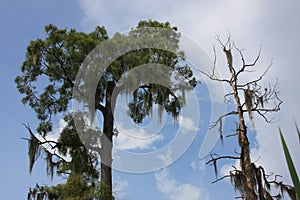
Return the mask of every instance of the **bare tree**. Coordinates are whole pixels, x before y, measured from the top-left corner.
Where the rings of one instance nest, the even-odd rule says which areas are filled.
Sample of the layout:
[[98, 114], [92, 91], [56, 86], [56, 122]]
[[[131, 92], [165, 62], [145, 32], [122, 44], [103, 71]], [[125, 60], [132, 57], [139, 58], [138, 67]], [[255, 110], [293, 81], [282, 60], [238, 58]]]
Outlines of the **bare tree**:
[[[228, 70], [229, 74], [229, 78], [225, 79], [218, 77], [215, 72], [216, 68], [216, 52], [214, 47], [214, 57], [215, 55], [214, 65], [211, 72], [199, 71], [213, 81], [221, 82], [228, 85], [230, 89], [229, 93], [225, 94], [224, 99], [224, 103], [232, 102], [236, 105], [234, 109], [219, 117], [211, 126], [211, 128], [218, 126], [222, 143], [223, 141], [223, 122], [226, 117], [231, 116], [236, 116], [238, 121], [235, 133], [227, 135], [226, 137], [230, 137], [234, 136], [238, 138], [239, 150], [234, 156], [220, 156], [216, 154], [212, 154], [210, 160], [206, 163], [214, 165], [216, 175], [216, 179], [213, 183], [221, 180], [225, 178], [230, 178], [235, 190], [240, 192], [240, 196], [238, 198], [249, 200], [262, 200], [279, 199], [283, 197], [285, 191], [288, 193], [291, 199], [296, 199], [294, 188], [279, 181], [276, 175], [274, 180], [270, 180], [271, 176], [266, 174], [264, 169], [262, 166], [258, 166], [251, 160], [250, 153], [250, 143], [248, 137], [245, 119], [247, 113], [254, 128], [253, 116], [255, 113], [268, 123], [272, 123], [275, 118], [270, 118], [269, 113], [279, 112], [282, 102], [278, 95], [278, 81], [265, 87], [262, 86], [261, 81], [271, 67], [272, 63], [268, 66], [262, 74], [255, 79], [249, 81], [243, 82], [241, 75], [254, 72], [252, 68], [256, 66], [261, 55], [261, 47], [256, 57], [252, 63], [247, 63], [244, 56], [243, 51], [236, 46], [229, 36], [224, 44], [218, 36], [217, 39], [226, 57]], [[234, 159], [239, 161], [240, 168], [233, 166], [233, 169], [229, 173], [229, 174], [220, 178], [217, 178], [217, 161], [222, 159]], [[237, 53], [237, 58], [241, 59], [241, 66], [239, 67], [235, 66], [235, 61], [233, 53]], [[281, 191], [276, 195], [271, 195], [271, 186], [273, 185]]]

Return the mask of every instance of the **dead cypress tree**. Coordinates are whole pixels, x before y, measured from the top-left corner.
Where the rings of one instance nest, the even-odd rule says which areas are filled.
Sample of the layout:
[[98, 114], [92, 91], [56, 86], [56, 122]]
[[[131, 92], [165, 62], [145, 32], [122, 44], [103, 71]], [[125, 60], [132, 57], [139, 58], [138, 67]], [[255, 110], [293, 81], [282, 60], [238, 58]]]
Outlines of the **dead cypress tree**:
[[[242, 82], [242, 75], [253, 72], [253, 69], [257, 64], [260, 58], [261, 52], [261, 47], [259, 50], [258, 54], [252, 63], [247, 63], [244, 56], [243, 51], [236, 46], [229, 36], [224, 44], [219, 37], [217, 39], [226, 57], [229, 76], [229, 78], [225, 79], [216, 76], [216, 52], [214, 47], [214, 54], [215, 56], [214, 65], [211, 73], [199, 71], [213, 81], [220, 82], [228, 85], [231, 91], [224, 95], [225, 103], [234, 102], [236, 108], [221, 116], [212, 124], [211, 129], [219, 125], [221, 140], [223, 140], [223, 122], [225, 117], [232, 116], [236, 116], [237, 122], [236, 132], [233, 134], [229, 134], [228, 137], [233, 136], [237, 136], [240, 152], [235, 156], [219, 156], [215, 154], [211, 154], [211, 159], [206, 162], [213, 165], [217, 176], [217, 161], [223, 159], [235, 159], [239, 161], [240, 167], [233, 166], [233, 168], [228, 175], [216, 179], [213, 183], [221, 180], [225, 178], [230, 178], [235, 190], [240, 192], [240, 196], [238, 197], [246, 200], [270, 200], [275, 198], [278, 199], [282, 198], [285, 192], [289, 195], [291, 199], [295, 199], [295, 192], [293, 187], [284, 184], [278, 180], [278, 176], [275, 176], [275, 180], [270, 180], [263, 167], [262, 166], [258, 166], [251, 160], [250, 151], [250, 145], [248, 129], [246, 125], [246, 116], [247, 114], [254, 128], [253, 118], [255, 113], [268, 123], [273, 122], [269, 118], [269, 114], [280, 110], [282, 102], [278, 95], [279, 94], [277, 81], [272, 86], [271, 84], [267, 87], [261, 86], [261, 82], [273, 63], [266, 67], [265, 71], [257, 78], [246, 82]], [[241, 66], [239, 67], [235, 66], [234, 57], [233, 52], [235, 52], [241, 60]], [[272, 185], [280, 189], [278, 195], [272, 195], [271, 190]]]

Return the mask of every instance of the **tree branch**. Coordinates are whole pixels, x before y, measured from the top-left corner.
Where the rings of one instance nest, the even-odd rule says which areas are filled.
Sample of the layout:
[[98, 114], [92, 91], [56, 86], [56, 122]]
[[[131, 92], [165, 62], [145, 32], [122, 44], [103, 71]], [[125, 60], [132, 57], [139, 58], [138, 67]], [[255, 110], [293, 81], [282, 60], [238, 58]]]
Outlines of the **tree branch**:
[[[50, 145], [52, 150], [53, 148], [54, 150], [55, 146], [51, 145], [52, 142], [58, 144], [57, 142], [53, 141], [45, 141], [43, 142], [38, 139], [33, 133], [29, 125], [27, 125], [23, 123], [24, 127], [27, 129], [31, 136], [32, 137], [37, 141], [38, 141], [38, 143], [42, 149], [46, 152], [51, 154], [51, 155], [55, 156], [63, 161], [63, 162], [68, 163], [64, 158], [54, 152], [55, 153], [50, 152], [44, 145], [43, 147], [43, 144], [47, 144], [46, 143]], [[21, 139], [25, 139], [29, 141], [30, 141], [32, 140], [27, 138], [23, 138]]]
[[255, 66], [260, 57], [261, 53], [261, 44], [260, 46], [258, 54], [253, 63], [249, 64], [246, 64], [245, 61], [244, 56], [241, 49], [239, 49], [234, 43], [233, 45], [235, 48], [239, 53], [242, 61], [242, 65], [243, 65], [240, 70], [236, 73], [236, 77], [238, 77], [240, 73], [244, 72], [247, 66], [248, 67]]
[[226, 178], [230, 178], [230, 175], [226, 175], [222, 177], [215, 180], [211, 182], [213, 184]]
[[222, 159], [238, 159], [242, 158], [238, 156], [239, 157], [235, 156], [219, 156], [215, 158], [212, 156], [211, 155], [212, 159], [211, 159], [204, 164], [208, 164], [216, 161]]

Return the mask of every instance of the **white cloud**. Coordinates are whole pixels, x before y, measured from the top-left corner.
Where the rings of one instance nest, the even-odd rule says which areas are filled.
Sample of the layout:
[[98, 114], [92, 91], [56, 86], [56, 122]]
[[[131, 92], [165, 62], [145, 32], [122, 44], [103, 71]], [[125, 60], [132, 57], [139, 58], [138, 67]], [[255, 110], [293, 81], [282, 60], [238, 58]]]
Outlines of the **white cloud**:
[[158, 158], [163, 161], [164, 164], [167, 165], [171, 163], [172, 163], [173, 159], [172, 158], [172, 151], [169, 145], [166, 153], [167, 154], [162, 155], [164, 154], [159, 155]]
[[206, 163], [204, 159], [203, 159], [199, 161], [192, 161], [190, 165], [190, 166], [193, 170], [194, 171], [198, 170], [202, 171], [206, 170], [205, 169], [206, 164], [204, 163]]
[[197, 169], [195, 161], [192, 161], [192, 163], [190, 165], [194, 172], [196, 169]]
[[193, 131], [198, 131], [198, 129], [197, 125], [193, 119], [188, 117], [184, 117], [180, 116], [179, 119], [179, 123], [184, 132], [192, 131], [195, 132]]
[[127, 129], [123, 128], [121, 124], [120, 125], [119, 129], [121, 130], [117, 137], [115, 137], [114, 142], [116, 148], [124, 150], [132, 150], [136, 149], [140, 150], [154, 148], [153, 144], [158, 141], [162, 140], [163, 138], [162, 134], [157, 134], [153, 135], [148, 133], [145, 129], [141, 128], [133, 128]]
[[116, 194], [114, 195], [116, 199], [116, 200], [120, 199], [121, 200], [126, 199], [126, 197], [129, 193], [128, 191], [129, 185], [127, 180], [120, 180], [120, 178], [118, 178], [118, 179], [114, 181], [114, 188], [113, 186], [114, 191], [112, 191]]
[[[238, 161], [233, 162], [235, 163], [225, 164], [222, 166], [220, 168], [218, 172], [219, 174], [220, 172], [220, 177], [226, 176], [229, 175], [229, 172], [235, 169], [232, 167], [235, 166], [236, 168], [236, 169], [240, 170], [240, 166]], [[229, 182], [230, 182], [230, 179], [224, 179]]]
[[155, 176], [157, 182], [157, 186], [158, 190], [168, 197], [169, 200], [181, 200], [185, 199], [194, 200], [199, 200], [208, 199], [207, 191], [201, 188], [191, 184], [184, 183], [182, 184], [172, 178], [170, 178], [170, 173], [165, 169], [161, 171], [156, 173]]
[[57, 128], [52, 133], [48, 133], [45, 137], [45, 139], [39, 134], [35, 135], [41, 140], [45, 140], [56, 141], [59, 139], [60, 135], [60, 134], [65, 127], [67, 126], [67, 122], [65, 121], [63, 120], [65, 119], [60, 119], [58, 123]]
[[[53, 133], [48, 133], [45, 137], [47, 140], [56, 141], [59, 139], [60, 135], [60, 134], [65, 127], [67, 126], [67, 122], [65, 121], [63, 120], [65, 119], [60, 119], [56, 128], [55, 131], [51, 132]], [[40, 135], [38, 134], [36, 135], [39, 139], [44, 140], [44, 138]]]

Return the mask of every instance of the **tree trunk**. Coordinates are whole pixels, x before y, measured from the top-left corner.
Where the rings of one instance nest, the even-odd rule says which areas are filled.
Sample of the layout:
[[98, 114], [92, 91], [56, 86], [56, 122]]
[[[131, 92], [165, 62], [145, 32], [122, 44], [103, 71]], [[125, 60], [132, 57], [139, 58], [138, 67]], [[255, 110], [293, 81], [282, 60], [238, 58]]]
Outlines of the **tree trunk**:
[[256, 173], [256, 169], [254, 165], [251, 161], [250, 155], [250, 151], [249, 142], [247, 136], [247, 128], [245, 125], [243, 117], [244, 116], [240, 117], [240, 124], [239, 141], [241, 148], [241, 165], [242, 171], [246, 181], [245, 184], [245, 199], [248, 200], [256, 200], [257, 196], [255, 191], [256, 185], [255, 177]]
[[113, 109], [114, 103], [112, 103], [112, 93], [115, 87], [115, 83], [113, 81], [109, 81], [107, 86], [106, 93], [106, 100], [104, 118], [103, 125], [104, 123], [104, 130], [103, 128], [104, 136], [102, 137], [101, 144], [101, 199], [105, 200], [109, 200], [113, 199], [112, 194], [112, 168], [111, 170], [112, 164], [112, 151], [113, 143], [112, 145], [113, 130], [114, 120], [113, 113]]
[[247, 128], [245, 124], [244, 117], [244, 113], [236, 85], [236, 81], [232, 81], [234, 82], [231, 82], [231, 86], [233, 89], [234, 93], [234, 97], [237, 104], [237, 108], [239, 119], [239, 128], [238, 132], [239, 144], [241, 148], [241, 152], [240, 154], [241, 158], [240, 163], [244, 178], [245, 178], [244, 198], [247, 200], [256, 200], [257, 196], [255, 191], [256, 185], [255, 179], [256, 172], [256, 168], [252, 162], [251, 161], [250, 154], [250, 150], [249, 143], [247, 135]]

